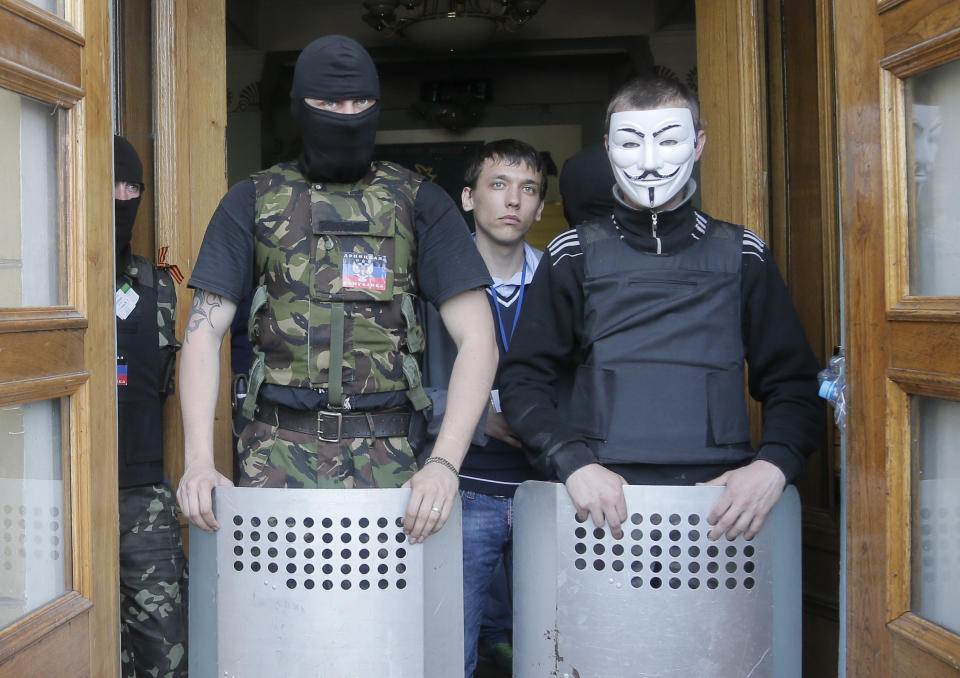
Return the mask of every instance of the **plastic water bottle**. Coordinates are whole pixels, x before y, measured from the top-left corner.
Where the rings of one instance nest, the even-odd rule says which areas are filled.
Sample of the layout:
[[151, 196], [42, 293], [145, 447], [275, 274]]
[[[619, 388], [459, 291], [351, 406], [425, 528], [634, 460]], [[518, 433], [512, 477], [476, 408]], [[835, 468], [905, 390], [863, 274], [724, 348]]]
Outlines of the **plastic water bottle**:
[[845, 428], [845, 418], [846, 412], [845, 393], [846, 389], [845, 376], [845, 359], [842, 347], [837, 347], [826, 368], [818, 373], [819, 388], [818, 395], [832, 404], [834, 408], [834, 419], [836, 424], [842, 432]]

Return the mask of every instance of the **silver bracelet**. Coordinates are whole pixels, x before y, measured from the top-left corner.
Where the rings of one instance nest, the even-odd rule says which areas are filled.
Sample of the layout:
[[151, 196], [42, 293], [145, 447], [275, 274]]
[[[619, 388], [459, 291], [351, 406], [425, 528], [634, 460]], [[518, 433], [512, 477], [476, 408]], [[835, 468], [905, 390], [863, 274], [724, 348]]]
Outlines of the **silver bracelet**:
[[438, 463], [449, 469], [459, 480], [459, 474], [455, 466], [448, 460], [444, 458], [439, 456], [435, 457], [431, 456], [423, 463], [424, 468], [428, 463]]

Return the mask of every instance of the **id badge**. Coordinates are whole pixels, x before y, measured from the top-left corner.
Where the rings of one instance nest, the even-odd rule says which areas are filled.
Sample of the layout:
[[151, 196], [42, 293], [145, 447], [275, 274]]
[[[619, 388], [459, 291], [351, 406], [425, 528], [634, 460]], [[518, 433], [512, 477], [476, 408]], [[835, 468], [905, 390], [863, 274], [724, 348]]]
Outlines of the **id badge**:
[[126, 282], [122, 287], [115, 292], [115, 304], [116, 316], [122, 320], [126, 319], [134, 309], [139, 300], [139, 296]]

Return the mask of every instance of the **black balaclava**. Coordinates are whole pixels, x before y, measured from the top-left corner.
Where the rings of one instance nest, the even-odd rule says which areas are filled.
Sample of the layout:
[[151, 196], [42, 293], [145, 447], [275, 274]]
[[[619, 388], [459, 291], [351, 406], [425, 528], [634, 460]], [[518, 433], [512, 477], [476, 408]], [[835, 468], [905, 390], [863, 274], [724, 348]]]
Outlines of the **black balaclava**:
[[[299, 158], [300, 170], [312, 181], [326, 181], [338, 183], [350, 183], [359, 180], [368, 170], [372, 158], [379, 115], [379, 78], [371, 57], [359, 43], [345, 36], [331, 35], [316, 39], [304, 49], [296, 62], [291, 93], [291, 112], [300, 127], [305, 147]], [[358, 114], [345, 114], [314, 109], [304, 102], [304, 98], [333, 101], [365, 98], [378, 100], [375, 105]]]
[[[125, 200], [115, 199], [115, 229], [116, 267], [117, 271], [123, 271], [131, 255], [131, 240], [133, 228], [141, 198], [139, 196], [133, 199]], [[143, 171], [142, 164], [135, 149], [125, 138], [114, 135], [114, 181], [134, 183], [143, 186]]]

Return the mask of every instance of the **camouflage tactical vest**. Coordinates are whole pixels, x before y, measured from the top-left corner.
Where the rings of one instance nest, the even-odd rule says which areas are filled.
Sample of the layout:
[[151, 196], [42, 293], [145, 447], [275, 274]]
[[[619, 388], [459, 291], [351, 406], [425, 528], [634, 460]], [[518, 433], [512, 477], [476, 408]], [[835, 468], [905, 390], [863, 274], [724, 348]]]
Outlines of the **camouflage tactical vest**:
[[253, 175], [256, 196], [255, 273], [259, 280], [251, 305], [249, 335], [255, 351], [244, 415], [252, 416], [260, 384], [327, 389], [331, 408], [349, 407], [346, 396], [406, 390], [417, 410], [429, 404], [420, 384], [419, 354], [423, 349], [423, 332], [416, 319], [416, 243], [413, 204], [423, 178], [391, 163], [376, 162], [363, 180], [354, 184], [310, 184], [293, 163], [283, 163]]

